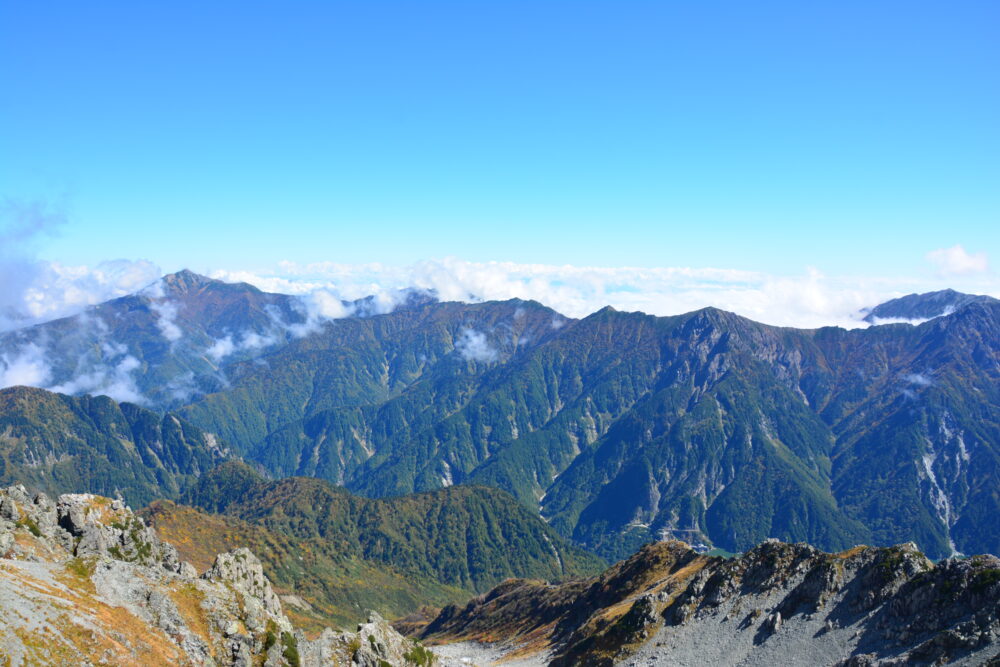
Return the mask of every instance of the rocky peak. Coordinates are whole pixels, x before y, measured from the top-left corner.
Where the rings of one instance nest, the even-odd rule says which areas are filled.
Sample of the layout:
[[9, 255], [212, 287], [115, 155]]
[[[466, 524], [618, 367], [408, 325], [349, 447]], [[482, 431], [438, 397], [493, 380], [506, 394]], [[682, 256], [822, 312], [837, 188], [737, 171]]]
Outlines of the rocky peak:
[[276, 618], [284, 631], [290, 631], [291, 627], [283, 617], [280, 600], [273, 590], [269, 581], [264, 574], [261, 563], [251, 551], [245, 548], [239, 548], [234, 551], [217, 555], [214, 564], [202, 577], [208, 580], [227, 583], [247, 599], [260, 602], [265, 613]]
[[391, 625], [375, 612], [370, 612], [367, 622], [359, 624], [355, 632], [338, 632], [328, 628], [317, 639], [305, 643], [302, 653], [302, 663], [310, 665], [349, 665], [353, 667], [419, 666], [430, 667], [438, 663], [436, 655], [418, 643], [403, 637]]
[[187, 269], [184, 269], [175, 273], [164, 276], [161, 280], [165, 291], [176, 296], [182, 296], [200, 290], [209, 285], [218, 282], [218, 281], [193, 272]]
[[837, 664], [856, 666], [910, 664], [977, 664], [1000, 653], [1000, 559], [989, 555], [931, 563], [911, 542], [888, 548], [857, 547], [839, 554], [825, 553], [807, 545], [769, 540], [733, 559], [699, 556], [679, 542], [653, 544], [591, 581], [553, 585], [506, 584], [462, 608], [450, 607], [424, 629], [423, 636], [432, 641], [481, 640], [497, 636], [498, 618], [508, 646], [519, 655], [546, 655], [549, 665], [748, 664], [789, 664], [789, 656], [797, 656], [794, 664]]
[[113, 500], [91, 494], [62, 494], [55, 505], [56, 524], [73, 538], [72, 555], [77, 557], [92, 556], [110, 557], [119, 560], [147, 565], [159, 565], [172, 572], [179, 572], [180, 566], [176, 550], [173, 546], [161, 542], [155, 532], [120, 499]]

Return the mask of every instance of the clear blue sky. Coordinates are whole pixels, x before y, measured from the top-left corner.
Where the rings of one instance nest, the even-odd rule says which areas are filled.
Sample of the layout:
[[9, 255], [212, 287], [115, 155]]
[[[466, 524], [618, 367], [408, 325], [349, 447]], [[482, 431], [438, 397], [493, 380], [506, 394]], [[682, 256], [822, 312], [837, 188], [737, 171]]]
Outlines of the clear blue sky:
[[615, 265], [711, 266], [793, 272], [808, 264], [832, 272], [907, 272], [920, 264], [926, 251], [959, 243], [1000, 261], [1000, 3], [996, 2], [532, 2], [7, 2], [0, 4], [0, 197], [66, 199], [70, 223], [41, 251], [47, 259], [85, 264], [116, 257], [151, 259], [165, 268], [253, 268], [284, 259], [403, 262], [450, 255], [476, 260]]

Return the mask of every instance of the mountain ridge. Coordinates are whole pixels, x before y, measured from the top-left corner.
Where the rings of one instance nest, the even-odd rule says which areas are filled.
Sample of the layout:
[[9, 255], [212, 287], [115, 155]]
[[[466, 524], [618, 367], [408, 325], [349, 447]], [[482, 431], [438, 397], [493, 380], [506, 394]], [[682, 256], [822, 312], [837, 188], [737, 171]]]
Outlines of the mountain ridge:
[[987, 556], [930, 563], [911, 543], [888, 548], [859, 547], [831, 555], [804, 544], [787, 544], [771, 540], [731, 559], [701, 555], [677, 541], [651, 544], [594, 578], [552, 586], [537, 581], [511, 580], [461, 606], [450, 606], [426, 624], [398, 624], [433, 645], [440, 653], [458, 658], [489, 652], [492, 664], [548, 665], [552, 667], [669, 664], [828, 664], [845, 667], [904, 664], [989, 664], [1000, 648], [1000, 558]]

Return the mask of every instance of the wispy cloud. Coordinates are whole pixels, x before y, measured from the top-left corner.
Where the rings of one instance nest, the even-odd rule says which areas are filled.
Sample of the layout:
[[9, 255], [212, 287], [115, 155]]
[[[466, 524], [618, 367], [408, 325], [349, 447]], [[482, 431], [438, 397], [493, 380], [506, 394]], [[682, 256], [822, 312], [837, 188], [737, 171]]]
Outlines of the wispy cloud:
[[156, 324], [161, 333], [168, 341], [173, 342], [178, 340], [182, 337], [183, 333], [181, 329], [175, 321], [178, 313], [178, 309], [176, 304], [168, 300], [151, 301], [149, 305], [156, 315]]
[[933, 381], [929, 376], [918, 373], [904, 375], [903, 379], [910, 384], [927, 387], [933, 385]]
[[25, 294], [35, 280], [41, 265], [36, 259], [37, 247], [43, 238], [54, 234], [67, 221], [63, 208], [41, 201], [27, 201], [8, 199], [0, 201], [0, 328], [15, 326], [26, 319]]
[[277, 335], [263, 335], [252, 331], [248, 331], [238, 336], [228, 335], [214, 341], [206, 351], [206, 355], [215, 362], [218, 363], [235, 353], [241, 351], [263, 349], [279, 342]]
[[302, 322], [287, 325], [288, 332], [297, 339], [318, 331], [325, 321], [346, 317], [352, 315], [352, 310], [334, 293], [321, 287], [315, 287], [301, 296], [298, 302], [304, 317]]
[[461, 333], [455, 344], [455, 348], [466, 361], [493, 362], [497, 360], [499, 356], [498, 352], [490, 343], [485, 333], [477, 331], [471, 328], [466, 328]]
[[28, 344], [15, 352], [7, 353], [0, 356], [0, 388], [19, 385], [42, 387], [50, 380], [51, 370], [43, 351], [38, 345]]
[[957, 276], [984, 273], [990, 269], [986, 252], [969, 252], [960, 244], [950, 247], [933, 250], [926, 255], [927, 260], [933, 264], [942, 276]]
[[[136, 384], [135, 375], [142, 372], [142, 364], [129, 350], [126, 345], [102, 337], [99, 345], [100, 355], [95, 358], [81, 358], [77, 368], [70, 378], [60, 383], [51, 385], [41, 382], [33, 384], [59, 393], [72, 394], [85, 393], [95, 395], [106, 395], [118, 401], [126, 401], [139, 404], [149, 404], [148, 400], [141, 392]], [[89, 328], [106, 333], [108, 327], [98, 318], [90, 318], [85, 315], [79, 315], [80, 328]]]

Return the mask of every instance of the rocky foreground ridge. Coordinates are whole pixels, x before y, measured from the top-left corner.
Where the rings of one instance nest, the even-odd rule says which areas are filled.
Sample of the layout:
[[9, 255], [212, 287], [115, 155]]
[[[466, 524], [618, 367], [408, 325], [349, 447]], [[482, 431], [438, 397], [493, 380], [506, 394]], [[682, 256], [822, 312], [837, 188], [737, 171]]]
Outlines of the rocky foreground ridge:
[[788, 544], [771, 540], [732, 560], [698, 554], [681, 541], [649, 544], [631, 558], [610, 568], [598, 578], [556, 585], [526, 580], [510, 580], [461, 607], [449, 606], [416, 634], [429, 641], [454, 644], [440, 649], [451, 656], [463, 655], [456, 642], [466, 642], [467, 656], [490, 657], [508, 664], [565, 666], [574, 665], [836, 665], [844, 667], [883, 665], [1000, 664], [1000, 559], [990, 556], [944, 560], [934, 565], [910, 543], [890, 548], [859, 547], [832, 555], [803, 544]]
[[292, 627], [257, 558], [245, 548], [218, 555], [210, 569], [200, 575], [121, 501], [88, 494], [63, 494], [54, 502], [44, 494], [31, 494], [21, 485], [0, 489], [0, 665], [243, 665], [247, 666], [350, 665], [381, 667], [388, 665], [431, 665], [436, 658], [429, 651], [400, 635], [375, 613], [353, 633], [328, 629], [312, 640]]

